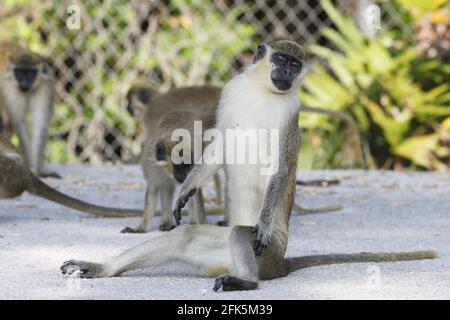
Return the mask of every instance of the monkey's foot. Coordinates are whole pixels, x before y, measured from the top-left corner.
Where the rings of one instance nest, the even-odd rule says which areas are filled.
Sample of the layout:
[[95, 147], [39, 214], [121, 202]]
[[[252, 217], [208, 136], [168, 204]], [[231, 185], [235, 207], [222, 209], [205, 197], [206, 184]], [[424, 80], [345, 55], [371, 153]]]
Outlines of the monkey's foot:
[[159, 230], [162, 231], [169, 231], [175, 228], [176, 226], [171, 223], [163, 223], [159, 226]]
[[145, 232], [147, 231], [142, 228], [138, 227], [134, 228], [130, 227], [126, 227], [120, 231], [122, 232], [120, 233], [147, 233]]
[[105, 272], [105, 268], [101, 264], [81, 261], [75, 260], [71, 260], [63, 263], [60, 269], [63, 275], [71, 275], [76, 272], [80, 278], [96, 278], [107, 277]]
[[214, 291], [218, 291], [221, 288], [225, 291], [251, 290], [255, 290], [258, 286], [258, 282], [257, 282], [241, 279], [237, 277], [230, 275], [222, 275], [224, 276], [217, 277], [215, 280], [215, 284], [213, 288]]

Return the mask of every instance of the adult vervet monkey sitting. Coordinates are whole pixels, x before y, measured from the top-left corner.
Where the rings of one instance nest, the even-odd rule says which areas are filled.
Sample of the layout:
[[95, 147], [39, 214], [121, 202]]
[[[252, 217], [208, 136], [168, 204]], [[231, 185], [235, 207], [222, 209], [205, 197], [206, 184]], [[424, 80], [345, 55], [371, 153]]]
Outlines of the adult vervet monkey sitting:
[[[156, 136], [164, 132], [164, 128], [157, 125], [161, 118], [173, 111], [188, 111], [194, 114], [199, 118], [211, 112], [218, 105], [221, 88], [210, 86], [197, 86], [177, 88], [171, 90], [165, 93], [157, 93], [148, 83], [142, 81], [135, 81], [131, 86], [126, 95], [127, 105], [127, 110], [139, 123], [143, 128], [145, 140], [144, 140], [142, 154], [151, 154], [154, 146], [149, 146], [148, 141], [155, 140]], [[149, 186], [155, 181], [160, 182], [161, 180], [155, 172], [160, 172], [151, 166], [155, 161], [143, 161], [146, 159], [141, 159], [141, 166]], [[294, 204], [294, 211], [300, 214], [307, 214], [328, 212], [342, 209], [341, 205], [335, 205], [311, 209]], [[215, 202], [217, 206], [222, 206], [222, 184], [218, 173], [214, 175], [215, 197]], [[347, 123], [349, 117], [344, 114], [338, 112], [308, 107], [301, 108], [307, 112], [323, 113], [341, 119], [342, 116]], [[138, 228], [125, 228], [122, 232], [137, 232], [141, 233], [146, 231], [145, 209], [144, 210], [144, 218]], [[223, 220], [218, 222], [219, 225], [224, 226], [228, 225], [229, 220], [226, 215]], [[160, 229], [166, 231], [171, 229], [170, 224], [166, 223], [162, 223]], [[170, 198], [172, 197], [163, 189], [160, 194], [165, 198]], [[207, 209], [208, 213], [218, 212], [217, 208]], [[147, 189], [146, 194], [150, 194], [152, 191]], [[166, 128], [166, 133], [170, 131], [172, 128]]]
[[[65, 274], [79, 270], [81, 277], [111, 277], [133, 269], [158, 266], [173, 262], [177, 262], [195, 270], [200, 275], [217, 276], [213, 290], [249, 290], [257, 288], [259, 280], [281, 277], [292, 271], [305, 266], [305, 260], [289, 259], [285, 261], [284, 257], [288, 241], [288, 225], [295, 192], [295, 182], [300, 133], [298, 128], [299, 104], [297, 93], [305, 75], [307, 62], [304, 48], [293, 41], [281, 40], [259, 45], [253, 63], [227, 84], [223, 90], [219, 104], [216, 126], [221, 132], [238, 127], [251, 130], [274, 130], [279, 132], [278, 158], [271, 162], [270, 167], [279, 166], [271, 175], [261, 175], [262, 163], [252, 164], [223, 164], [221, 156], [227, 151], [215, 138], [203, 152], [218, 163], [204, 162], [196, 165], [188, 175], [181, 189], [174, 213], [177, 223], [181, 220], [180, 211], [199, 187], [221, 167], [225, 168], [226, 180], [226, 194], [225, 209], [230, 218], [230, 227], [220, 227], [208, 225], [185, 225], [130, 249], [104, 263], [97, 263], [73, 260], [65, 262], [60, 269]], [[332, 256], [334, 263], [363, 261], [387, 261], [407, 259], [434, 258], [433, 251], [401, 254], [371, 254], [351, 256]], [[267, 145], [269, 135], [258, 135], [260, 145]], [[324, 263], [333, 263], [325, 259], [319, 259], [309, 266]]]
[[33, 172], [41, 176], [47, 176], [60, 177], [56, 174], [45, 170], [43, 165], [51, 117], [53, 110], [53, 103], [55, 76], [55, 72], [52, 66], [51, 59], [32, 52], [13, 42], [7, 41], [0, 41], [0, 108], [3, 124], [5, 137], [11, 137], [12, 129], [18, 136], [23, 157]]

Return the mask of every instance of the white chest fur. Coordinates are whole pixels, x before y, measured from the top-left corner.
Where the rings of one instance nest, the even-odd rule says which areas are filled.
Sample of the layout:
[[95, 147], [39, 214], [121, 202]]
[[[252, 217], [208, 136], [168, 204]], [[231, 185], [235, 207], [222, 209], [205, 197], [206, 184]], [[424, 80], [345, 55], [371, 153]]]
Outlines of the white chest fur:
[[[217, 126], [224, 132], [228, 129], [256, 130], [257, 146], [265, 145], [270, 149], [274, 129], [280, 137], [292, 113], [297, 111], [299, 105], [296, 95], [280, 95], [271, 93], [251, 84], [251, 81], [246, 81], [245, 74], [235, 77], [224, 89], [218, 111]], [[225, 163], [225, 169], [227, 180], [227, 198], [226, 209], [229, 216], [231, 225], [249, 225], [254, 226], [258, 221], [261, 208], [263, 204], [265, 191], [271, 176], [261, 174], [262, 163], [258, 161], [256, 164], [236, 164]], [[268, 134], [259, 134], [264, 129]], [[276, 141], [279, 145], [280, 140]]]

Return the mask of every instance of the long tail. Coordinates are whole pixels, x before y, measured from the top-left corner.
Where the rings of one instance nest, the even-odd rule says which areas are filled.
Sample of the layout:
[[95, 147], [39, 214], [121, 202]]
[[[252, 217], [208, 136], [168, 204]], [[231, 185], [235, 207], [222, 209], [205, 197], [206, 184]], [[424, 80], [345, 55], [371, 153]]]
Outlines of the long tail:
[[286, 260], [286, 269], [288, 274], [297, 270], [310, 267], [317, 266], [335, 264], [353, 263], [374, 262], [391, 262], [428, 259], [434, 259], [438, 256], [436, 252], [431, 250], [424, 251], [403, 252], [377, 253], [364, 252], [352, 254], [339, 254], [319, 255], [288, 258]]
[[342, 205], [338, 204], [324, 207], [316, 208], [305, 208], [301, 206], [294, 202], [293, 207], [293, 212], [295, 212], [299, 214], [300, 215], [306, 215], [324, 213], [335, 211], [338, 211], [343, 209]]
[[[36, 176], [30, 172], [33, 187], [28, 190], [27, 191], [35, 195], [57, 203], [67, 207], [88, 213], [96, 216], [107, 217], [138, 217], [142, 216], [142, 210], [113, 208], [105, 207], [91, 204], [69, 196], [56, 190], [46, 184]], [[223, 214], [224, 211], [223, 207], [214, 207], [212, 208], [207, 208], [205, 213], [214, 215]], [[189, 215], [188, 210], [183, 210], [182, 215]], [[158, 210], [155, 215], [160, 215], [160, 211]]]
[[73, 198], [54, 189], [46, 184], [36, 176], [30, 172], [33, 186], [27, 191], [33, 194], [44, 198], [70, 208], [85, 212], [96, 216], [109, 217], [131, 217], [142, 216], [142, 210], [127, 209], [111, 208], [90, 204], [75, 198]]

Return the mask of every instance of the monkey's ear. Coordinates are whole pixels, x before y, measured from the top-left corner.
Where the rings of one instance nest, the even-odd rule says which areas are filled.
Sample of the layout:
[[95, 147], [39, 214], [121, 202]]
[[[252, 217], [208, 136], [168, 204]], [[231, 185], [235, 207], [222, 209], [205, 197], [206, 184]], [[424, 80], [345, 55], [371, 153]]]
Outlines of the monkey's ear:
[[[59, 78], [60, 72], [59, 74], [59, 69], [56, 65], [53, 59], [49, 57], [43, 57], [44, 66], [43, 69], [44, 74], [46, 70], [48, 72], [53, 72], [55, 77], [58, 78]], [[50, 67], [50, 70], [47, 70], [47, 65], [49, 69]]]
[[153, 91], [150, 89], [146, 88], [144, 89], [140, 89], [138, 92], [138, 99], [143, 103], [148, 103], [152, 97], [153, 95]]
[[255, 63], [264, 57], [267, 51], [265, 44], [262, 44], [257, 47], [257, 50], [254, 57], [253, 63]]

